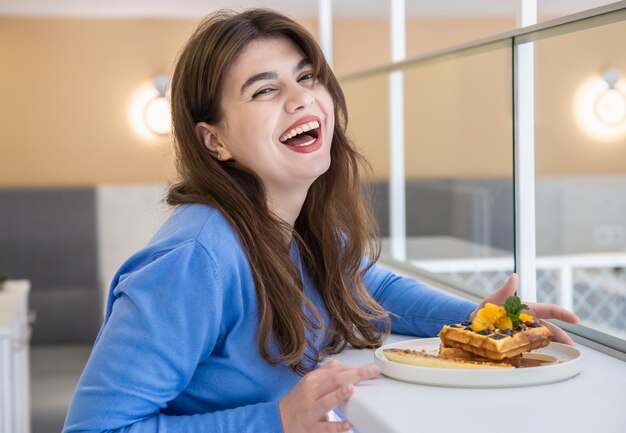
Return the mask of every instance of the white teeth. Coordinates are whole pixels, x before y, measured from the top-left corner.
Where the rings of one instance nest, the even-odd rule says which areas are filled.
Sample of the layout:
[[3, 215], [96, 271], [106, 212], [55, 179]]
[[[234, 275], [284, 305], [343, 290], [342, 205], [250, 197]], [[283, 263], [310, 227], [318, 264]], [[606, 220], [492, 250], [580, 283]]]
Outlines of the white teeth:
[[[278, 139], [282, 142], [284, 142], [289, 139], [299, 134], [315, 129], [319, 128], [320, 126], [319, 122], [315, 121], [312, 121], [305, 124], [300, 125], [297, 127], [290, 130]], [[300, 146], [311, 144], [314, 140], [313, 139], [310, 143], [308, 142], [301, 145]]]

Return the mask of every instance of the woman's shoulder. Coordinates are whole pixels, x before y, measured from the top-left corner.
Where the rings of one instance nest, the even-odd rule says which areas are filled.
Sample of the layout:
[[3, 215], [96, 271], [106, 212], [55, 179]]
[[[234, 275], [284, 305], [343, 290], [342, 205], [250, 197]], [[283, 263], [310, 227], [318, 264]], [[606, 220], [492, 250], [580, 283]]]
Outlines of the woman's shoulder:
[[233, 229], [220, 211], [213, 207], [201, 204], [178, 205], [170, 215], [149, 243], [126, 260], [114, 278], [113, 285], [133, 274], [149, 269], [154, 273], [162, 269], [161, 263], [181, 261], [187, 266], [195, 267], [199, 263], [206, 265], [205, 271], [213, 272], [215, 277], [222, 279], [223, 275], [239, 268], [247, 260], [244, 252]]
[[211, 255], [217, 252], [223, 253], [225, 249], [240, 248], [238, 237], [233, 228], [221, 211], [214, 207], [203, 204], [196, 203], [177, 206], [151, 240], [150, 245], [156, 250], [169, 250], [194, 241], [201, 246]]

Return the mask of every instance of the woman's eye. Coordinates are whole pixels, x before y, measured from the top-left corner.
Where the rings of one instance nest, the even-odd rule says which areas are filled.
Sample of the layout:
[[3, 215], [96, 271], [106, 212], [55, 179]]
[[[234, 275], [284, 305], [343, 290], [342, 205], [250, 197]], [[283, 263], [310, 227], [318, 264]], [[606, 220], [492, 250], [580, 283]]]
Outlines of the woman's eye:
[[259, 90], [252, 95], [252, 98], [257, 98], [255, 97], [263, 95], [271, 93], [275, 90], [272, 88], [264, 88]]
[[314, 77], [313, 73], [304, 73], [298, 80], [299, 82], [303, 81], [312, 80], [314, 79]]

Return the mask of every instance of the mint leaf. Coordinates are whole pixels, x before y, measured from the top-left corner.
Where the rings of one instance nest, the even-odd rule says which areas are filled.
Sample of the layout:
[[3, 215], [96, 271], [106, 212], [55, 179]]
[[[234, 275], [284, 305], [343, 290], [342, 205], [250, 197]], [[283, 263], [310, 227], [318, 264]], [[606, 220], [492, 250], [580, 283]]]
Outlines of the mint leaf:
[[519, 315], [521, 311], [530, 308], [526, 304], [522, 304], [520, 298], [514, 295], [508, 297], [503, 306], [512, 322], [513, 327], [517, 327], [520, 321], [519, 319]]

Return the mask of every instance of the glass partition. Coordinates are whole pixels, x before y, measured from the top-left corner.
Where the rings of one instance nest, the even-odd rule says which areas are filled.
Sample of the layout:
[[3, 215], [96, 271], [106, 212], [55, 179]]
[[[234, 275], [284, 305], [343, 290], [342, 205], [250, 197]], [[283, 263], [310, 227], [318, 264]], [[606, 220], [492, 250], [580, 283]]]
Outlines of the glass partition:
[[536, 180], [535, 184], [538, 297], [541, 301], [559, 303], [576, 312], [586, 326], [626, 340], [626, 77], [626, 50], [623, 42], [626, 38], [626, 20], [587, 28], [584, 22], [567, 26], [550, 36], [535, 41], [536, 122], [535, 141]]
[[345, 95], [348, 107], [348, 134], [360, 151], [366, 158], [372, 169], [372, 173], [366, 173], [363, 181], [366, 193], [381, 227], [383, 236], [389, 236], [389, 211], [388, 184], [390, 160], [389, 139], [389, 119], [388, 110], [389, 90], [388, 79], [385, 74], [377, 74], [360, 79], [342, 83], [342, 88]]
[[[458, 285], [463, 289], [481, 296], [500, 286], [514, 269], [513, 250], [514, 245], [512, 123], [512, 49], [510, 40], [503, 40], [402, 66], [404, 89], [404, 170], [406, 241], [403, 245], [407, 264]], [[390, 255], [390, 165], [389, 74], [387, 70], [342, 80], [342, 84], [349, 106], [349, 133], [373, 166], [374, 179], [365, 181], [372, 187], [375, 211], [381, 225], [385, 255]]]
[[388, 110], [389, 90], [387, 74], [377, 74], [359, 79], [343, 82], [342, 87], [348, 106], [348, 132], [350, 137], [368, 160], [372, 167], [374, 182], [389, 178], [389, 119]]
[[510, 41], [501, 41], [407, 66], [404, 70], [405, 98], [405, 173], [407, 260], [415, 266], [454, 280], [468, 290], [481, 295], [492, 291], [494, 285], [499, 286], [513, 270], [513, 208], [512, 101], [510, 89], [512, 85], [511, 58], [512, 54]]
[[[340, 80], [350, 106], [350, 133], [373, 164], [378, 217], [383, 229], [384, 261], [412, 269], [479, 297], [498, 289], [511, 272], [519, 268], [522, 260], [536, 278], [537, 301], [558, 303], [580, 315], [583, 324], [567, 329], [626, 352], [626, 48], [626, 4], [622, 2], [525, 29], [473, 44], [346, 77]], [[404, 180], [405, 200], [400, 207], [390, 203], [389, 75], [399, 70], [403, 76]], [[389, 221], [398, 208], [404, 211], [406, 224], [401, 262], [389, 244], [390, 234]], [[535, 222], [531, 237], [532, 258], [514, 256], [522, 244], [528, 247], [519, 215], [528, 215], [528, 209]], [[528, 165], [516, 165], [515, 157], [521, 147], [530, 145], [534, 154]], [[516, 55], [518, 45], [533, 46], [529, 59]], [[531, 68], [524, 69], [524, 86], [518, 86], [522, 62]], [[531, 123], [519, 123], [520, 113], [530, 113]], [[530, 200], [521, 200], [522, 190], [531, 194]], [[534, 188], [518, 188], [528, 180]]]

